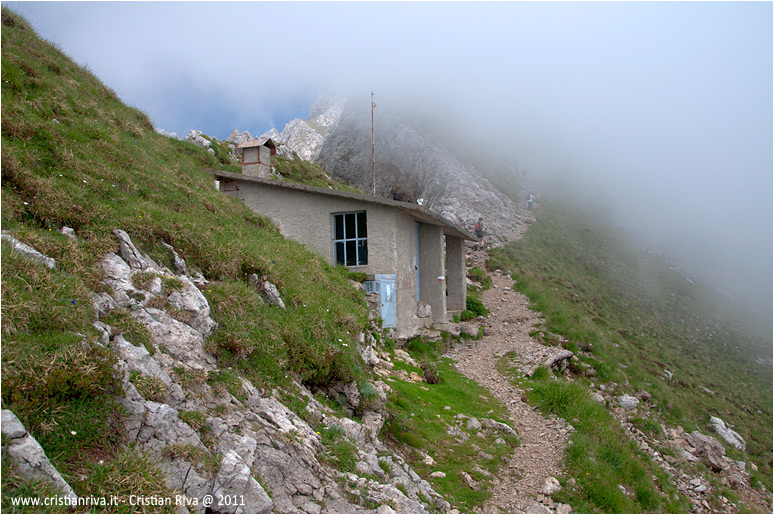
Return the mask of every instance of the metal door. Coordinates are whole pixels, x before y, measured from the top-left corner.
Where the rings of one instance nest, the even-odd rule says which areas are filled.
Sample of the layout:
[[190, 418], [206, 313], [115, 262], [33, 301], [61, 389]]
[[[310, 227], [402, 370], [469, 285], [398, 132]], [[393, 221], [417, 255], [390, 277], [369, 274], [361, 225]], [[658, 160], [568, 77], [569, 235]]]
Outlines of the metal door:
[[376, 274], [375, 278], [379, 285], [381, 313], [381, 317], [383, 322], [383, 327], [397, 327], [397, 305], [396, 282], [396, 274]]

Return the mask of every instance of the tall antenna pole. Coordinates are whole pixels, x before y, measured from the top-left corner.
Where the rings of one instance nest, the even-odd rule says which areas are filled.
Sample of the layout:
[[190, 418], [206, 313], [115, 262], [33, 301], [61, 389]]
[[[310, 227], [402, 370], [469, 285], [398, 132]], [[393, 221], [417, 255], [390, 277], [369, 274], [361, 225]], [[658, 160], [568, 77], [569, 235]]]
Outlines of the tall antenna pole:
[[373, 189], [373, 193], [374, 197], [376, 193], [375, 180], [375, 151], [374, 128], [374, 110], [376, 106], [374, 99], [374, 94], [375, 93], [371, 92], [371, 107], [372, 129], [372, 169]]

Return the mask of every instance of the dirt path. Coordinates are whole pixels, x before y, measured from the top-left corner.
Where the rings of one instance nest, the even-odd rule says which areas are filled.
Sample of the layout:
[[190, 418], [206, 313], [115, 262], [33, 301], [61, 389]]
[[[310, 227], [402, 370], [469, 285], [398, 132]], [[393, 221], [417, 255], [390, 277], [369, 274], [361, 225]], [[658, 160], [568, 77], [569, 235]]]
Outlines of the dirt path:
[[[571, 507], [555, 503], [541, 492], [548, 477], [559, 477], [562, 473], [561, 461], [569, 437], [566, 422], [555, 418], [544, 418], [539, 412], [524, 401], [524, 392], [497, 371], [497, 363], [504, 354], [512, 351], [532, 361], [534, 356], [552, 355], [556, 350], [537, 343], [529, 334], [540, 320], [537, 314], [529, 310], [527, 297], [511, 289], [513, 281], [498, 271], [491, 275], [493, 288], [482, 293], [482, 301], [491, 313], [484, 323], [485, 331], [482, 339], [458, 345], [447, 355], [456, 361], [460, 371], [486, 388], [508, 408], [515, 428], [519, 432], [520, 444], [500, 472], [493, 488], [493, 496], [480, 511], [488, 513], [569, 513]], [[479, 251], [470, 255], [474, 265], [484, 269], [485, 252]]]

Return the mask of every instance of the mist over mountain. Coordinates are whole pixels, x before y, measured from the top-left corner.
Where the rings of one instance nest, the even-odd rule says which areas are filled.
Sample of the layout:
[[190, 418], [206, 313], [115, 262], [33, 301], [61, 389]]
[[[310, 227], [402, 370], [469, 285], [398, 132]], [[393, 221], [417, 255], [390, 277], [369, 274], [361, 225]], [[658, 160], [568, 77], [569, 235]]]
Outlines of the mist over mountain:
[[[584, 158], [572, 153], [572, 146], [562, 140], [553, 141], [537, 130], [530, 135], [517, 120], [511, 127], [488, 111], [473, 117], [469, 108], [457, 111], [442, 101], [432, 101], [419, 97], [385, 97], [374, 110], [376, 195], [412, 202], [421, 199], [427, 207], [460, 224], [470, 226], [481, 215], [498, 240], [505, 239], [520, 227], [525, 206], [522, 200], [528, 193], [553, 195], [583, 207], [609, 223], [692, 278], [711, 287], [720, 302], [733, 302], [743, 319], [754, 322], [759, 331], [769, 331], [772, 318], [771, 219], [760, 214], [772, 211], [759, 190], [739, 193], [750, 181], [751, 167], [736, 182], [729, 179], [732, 169], [722, 173], [696, 164], [704, 174], [702, 182], [691, 182], [697, 172], [688, 169], [670, 174], [676, 164], [664, 163], [664, 169], [654, 169], [634, 152], [626, 162], [617, 149], [608, 155], [589, 157], [590, 145]], [[371, 151], [371, 113], [368, 98], [323, 94], [311, 105], [309, 122], [297, 119], [289, 122], [281, 134], [276, 130], [265, 133], [322, 165], [328, 173], [370, 192], [373, 186]], [[311, 139], [298, 138], [298, 134], [312, 134]]]

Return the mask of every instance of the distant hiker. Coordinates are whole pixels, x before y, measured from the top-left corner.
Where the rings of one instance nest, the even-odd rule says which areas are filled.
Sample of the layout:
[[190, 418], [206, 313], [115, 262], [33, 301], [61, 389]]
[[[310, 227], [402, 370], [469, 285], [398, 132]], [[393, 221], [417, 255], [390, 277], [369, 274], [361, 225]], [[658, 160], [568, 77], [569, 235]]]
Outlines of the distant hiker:
[[[479, 240], [478, 247], [483, 250], [484, 246], [484, 238], [486, 227], [483, 220], [481, 216], [474, 226], [474, 231], [476, 236]], [[475, 245], [474, 248], [475, 250]]]
[[532, 194], [529, 194], [527, 201], [528, 210], [531, 211], [533, 210], [533, 202], [534, 198]]

